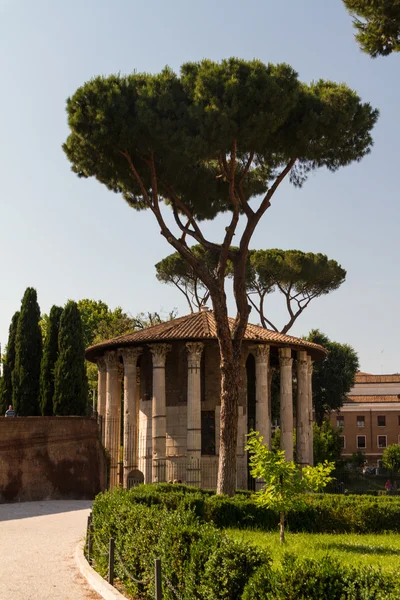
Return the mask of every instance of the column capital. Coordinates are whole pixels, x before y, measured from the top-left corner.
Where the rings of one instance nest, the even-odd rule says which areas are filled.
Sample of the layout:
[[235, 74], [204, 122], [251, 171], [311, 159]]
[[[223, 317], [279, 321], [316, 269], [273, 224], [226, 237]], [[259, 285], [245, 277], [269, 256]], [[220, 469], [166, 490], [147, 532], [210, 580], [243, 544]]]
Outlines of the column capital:
[[253, 347], [252, 348], [255, 354], [255, 358], [256, 362], [261, 362], [268, 361], [270, 356], [270, 346], [268, 345], [262, 345], [260, 344]]
[[119, 353], [123, 360], [124, 368], [131, 367], [136, 367], [137, 360], [139, 356], [144, 349], [140, 347], [136, 347], [134, 348], [123, 348], [119, 349]]
[[171, 349], [171, 345], [167, 344], [151, 344], [148, 346], [152, 354], [153, 367], [165, 367], [166, 355]]
[[279, 350], [279, 354], [280, 366], [283, 367], [291, 367], [292, 365], [293, 360], [291, 357], [291, 349], [289, 348], [280, 348]]
[[198, 342], [189, 342], [185, 344], [188, 352], [188, 357], [191, 362], [200, 363], [204, 347], [204, 343]]
[[298, 370], [308, 370], [309, 360], [308, 362], [308, 357], [306, 351], [299, 350], [297, 354], [297, 364]]
[[115, 351], [109, 351], [105, 353], [104, 358], [107, 370], [107, 371], [112, 370], [116, 370], [118, 369], [119, 361], [119, 357], [117, 352]]
[[97, 359], [96, 364], [97, 362], [98, 371], [102, 373], [105, 373], [106, 371], [106, 362], [104, 357], [101, 357]]

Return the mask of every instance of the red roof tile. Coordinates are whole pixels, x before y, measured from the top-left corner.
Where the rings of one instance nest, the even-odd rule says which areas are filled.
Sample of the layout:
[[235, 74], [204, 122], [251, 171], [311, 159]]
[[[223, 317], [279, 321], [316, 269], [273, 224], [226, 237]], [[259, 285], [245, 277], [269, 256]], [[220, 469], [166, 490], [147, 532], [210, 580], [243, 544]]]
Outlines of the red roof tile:
[[[107, 350], [111, 350], [120, 347], [133, 346], [155, 342], [167, 342], [175, 340], [217, 340], [217, 331], [213, 311], [203, 311], [188, 315], [114, 338], [87, 348], [85, 355], [87, 359], [93, 362]], [[302, 348], [310, 352], [315, 360], [322, 360], [327, 353], [322, 346], [297, 338], [262, 328], [253, 324], [248, 324], [244, 338], [245, 341], [268, 343], [275, 346], [287, 346], [295, 348]], [[228, 319], [232, 331], [235, 321], [232, 317]]]

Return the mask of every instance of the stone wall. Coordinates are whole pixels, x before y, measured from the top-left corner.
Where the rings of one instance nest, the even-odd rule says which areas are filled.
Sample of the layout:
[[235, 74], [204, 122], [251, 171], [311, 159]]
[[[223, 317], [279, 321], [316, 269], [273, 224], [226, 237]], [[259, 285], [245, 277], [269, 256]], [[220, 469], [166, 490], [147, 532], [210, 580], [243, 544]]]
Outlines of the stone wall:
[[24, 417], [10, 418], [0, 417], [0, 502], [27, 501], [47, 499], [91, 499], [106, 487], [106, 462], [104, 452], [98, 438], [98, 428], [95, 420], [81, 417]]

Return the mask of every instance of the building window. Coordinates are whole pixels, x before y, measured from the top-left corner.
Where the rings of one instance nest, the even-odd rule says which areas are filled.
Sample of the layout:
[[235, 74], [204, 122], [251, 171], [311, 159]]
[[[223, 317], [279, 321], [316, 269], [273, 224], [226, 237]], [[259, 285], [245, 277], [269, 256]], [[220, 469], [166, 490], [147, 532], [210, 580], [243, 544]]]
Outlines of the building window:
[[346, 443], [345, 436], [340, 436], [341, 446], [342, 449], [345, 449], [346, 447]]
[[202, 455], [216, 455], [215, 429], [215, 411], [201, 411], [201, 451]]
[[357, 416], [357, 427], [365, 427], [365, 417], [363, 416]]
[[385, 435], [381, 435], [379, 436], [378, 437], [378, 448], [386, 448], [387, 446], [387, 436]]
[[380, 427], [385, 427], [386, 425], [386, 417], [384, 416], [377, 416], [377, 425]]
[[336, 421], [336, 426], [339, 428], [343, 428], [344, 426], [344, 416], [337, 416]]
[[398, 415], [398, 424], [400, 427], [400, 415]]
[[358, 435], [357, 438], [357, 448], [361, 449], [365, 449], [366, 447], [366, 436], [364, 435]]

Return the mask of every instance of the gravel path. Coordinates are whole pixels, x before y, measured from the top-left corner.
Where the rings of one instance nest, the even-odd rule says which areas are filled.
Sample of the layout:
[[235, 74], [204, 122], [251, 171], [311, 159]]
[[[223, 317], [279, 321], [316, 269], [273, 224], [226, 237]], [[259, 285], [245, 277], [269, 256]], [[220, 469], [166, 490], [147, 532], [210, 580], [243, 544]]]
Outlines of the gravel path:
[[0, 546], [1, 550], [0, 571], [0, 600], [96, 600], [101, 598], [88, 585], [79, 573], [74, 560], [74, 552], [77, 544], [84, 536], [91, 501], [43, 501], [11, 504], [0, 504]]

